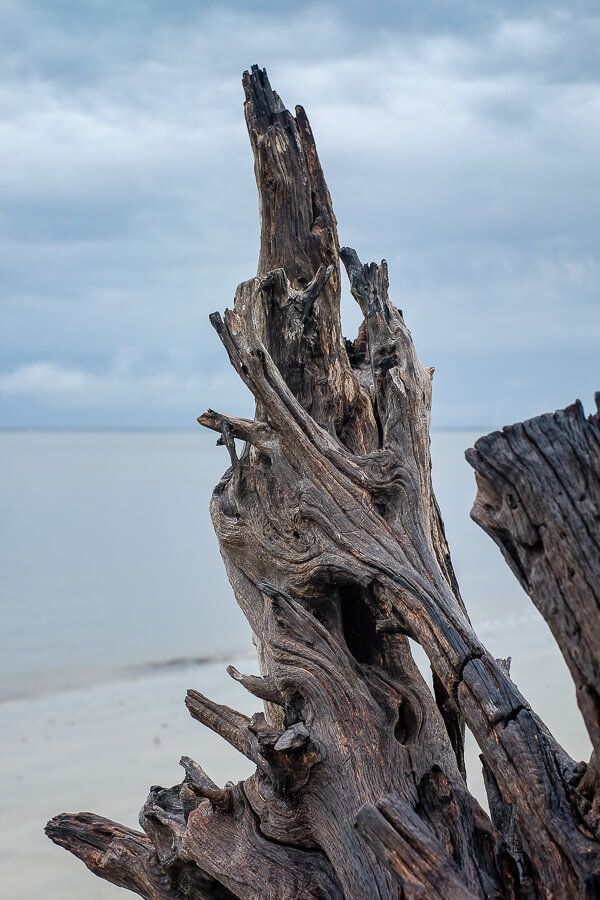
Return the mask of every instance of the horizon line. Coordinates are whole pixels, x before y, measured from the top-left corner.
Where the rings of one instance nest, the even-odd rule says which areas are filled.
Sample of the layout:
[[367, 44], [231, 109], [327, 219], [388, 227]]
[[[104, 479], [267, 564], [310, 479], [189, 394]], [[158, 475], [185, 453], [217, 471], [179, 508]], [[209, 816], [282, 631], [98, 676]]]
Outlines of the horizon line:
[[[196, 422], [194, 425], [186, 426], [63, 426], [43, 426], [35, 425], [13, 426], [0, 426], [0, 433], [29, 433], [33, 432], [40, 433], [187, 433], [197, 430], [198, 426]], [[430, 432], [445, 431], [475, 431], [482, 430], [486, 431], [495, 430], [502, 427], [488, 423], [489, 424], [480, 424], [452, 425], [430, 425]], [[204, 433], [205, 429], [200, 426], [200, 430]]]

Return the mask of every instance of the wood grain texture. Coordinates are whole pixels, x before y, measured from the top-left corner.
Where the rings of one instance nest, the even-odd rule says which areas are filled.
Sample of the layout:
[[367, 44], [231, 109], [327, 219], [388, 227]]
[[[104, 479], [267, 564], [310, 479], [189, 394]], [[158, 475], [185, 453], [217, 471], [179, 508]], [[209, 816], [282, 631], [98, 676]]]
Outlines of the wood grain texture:
[[[148, 897], [333, 898], [591, 898], [600, 895], [597, 765], [574, 764], [511, 681], [507, 661], [493, 659], [471, 626], [458, 586], [431, 481], [429, 430], [433, 370], [421, 364], [402, 313], [390, 299], [387, 265], [363, 264], [354, 250], [339, 247], [332, 205], [305, 112], [288, 112], [257, 66], [244, 76], [245, 112], [255, 163], [262, 228], [258, 274], [238, 287], [232, 309], [210, 317], [232, 365], [257, 400], [254, 419], [208, 409], [198, 421], [217, 434], [230, 462], [211, 499], [211, 514], [229, 581], [255, 635], [261, 675], [228, 674], [265, 705], [251, 718], [190, 689], [186, 701], [190, 714], [252, 760], [257, 771], [243, 783], [219, 787], [195, 761], [183, 757], [184, 781], [171, 788], [152, 788], [140, 817], [144, 835], [86, 814], [59, 817], [48, 825], [50, 837], [84, 860], [95, 873]], [[482, 438], [468, 457], [478, 472], [479, 492], [474, 514], [500, 546], [555, 633], [574, 676], [582, 710], [596, 746], [598, 727], [598, 518], [600, 509], [598, 420], [574, 408]], [[465, 782], [463, 751], [465, 722], [480, 745], [491, 818], [472, 797]], [[343, 341], [340, 322], [340, 259], [364, 319], [355, 341]], [[433, 691], [413, 661], [409, 638], [419, 643], [432, 664]]]
[[578, 701], [596, 754], [600, 753], [600, 530], [600, 427], [598, 413], [587, 418], [579, 401], [568, 408], [514, 425], [480, 439], [465, 456], [476, 472], [478, 492], [471, 516], [497, 543], [512, 570], [548, 623], [568, 665], [576, 687]]

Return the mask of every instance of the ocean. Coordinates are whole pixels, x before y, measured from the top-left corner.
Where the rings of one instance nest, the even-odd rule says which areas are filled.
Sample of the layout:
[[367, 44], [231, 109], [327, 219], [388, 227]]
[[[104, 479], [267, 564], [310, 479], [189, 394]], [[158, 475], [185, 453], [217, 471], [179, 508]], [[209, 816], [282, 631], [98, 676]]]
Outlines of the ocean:
[[[44, 821], [60, 811], [91, 809], [134, 826], [150, 784], [179, 781], [178, 759], [184, 752], [198, 759], [218, 782], [246, 777], [250, 764], [188, 717], [182, 702], [186, 688], [193, 686], [250, 714], [257, 704], [224, 671], [227, 661], [253, 671], [251, 636], [226, 579], [207, 509], [211, 492], [227, 465], [226, 450], [216, 447], [214, 436], [199, 429], [188, 432], [0, 432], [0, 790], [5, 802], [0, 812], [0, 881], [14, 900], [42, 894], [49, 900], [122, 896], [122, 892], [91, 877], [81, 864], [43, 838]], [[475, 494], [474, 475], [463, 454], [483, 432], [433, 431], [432, 438], [433, 478], [463, 595], [476, 630], [495, 656], [512, 656], [512, 678], [573, 757], [587, 758], [589, 747], [566, 668], [546, 626], [514, 578], [494, 544], [468, 517]], [[474, 792], [483, 800], [476, 748], [470, 743], [469, 772]]]

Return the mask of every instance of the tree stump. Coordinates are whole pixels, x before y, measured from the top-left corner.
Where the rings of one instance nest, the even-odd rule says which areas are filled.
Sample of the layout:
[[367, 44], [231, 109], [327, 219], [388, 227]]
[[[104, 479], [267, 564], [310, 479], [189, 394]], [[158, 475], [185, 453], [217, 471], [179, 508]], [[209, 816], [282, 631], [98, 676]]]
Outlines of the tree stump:
[[[306, 113], [298, 106], [292, 116], [270, 85], [265, 72], [255, 67], [243, 76], [246, 115], [260, 200], [261, 242], [257, 276], [238, 286], [232, 310], [210, 318], [235, 370], [257, 400], [254, 420], [209, 410], [198, 419], [228, 450], [230, 465], [212, 494], [211, 513], [229, 580], [255, 636], [262, 676], [228, 673], [264, 704], [251, 719], [190, 689], [186, 702], [189, 712], [255, 763], [256, 772], [244, 782], [218, 787], [194, 760], [183, 757], [184, 780], [173, 788], [152, 788], [140, 815], [142, 834], [89, 813], [59, 815], [46, 826], [50, 838], [83, 860], [94, 873], [145, 898], [345, 898], [349, 900], [400, 898], [591, 898], [600, 896], [599, 781], [594, 758], [600, 754], [600, 416], [585, 417], [580, 403], [483, 437], [467, 455], [479, 482], [473, 517], [491, 536], [553, 631], [575, 680], [578, 700], [595, 752], [588, 766], [570, 760], [513, 683], [506, 664], [493, 658], [472, 629], [459, 591], [432, 486], [429, 435], [432, 371], [420, 363], [402, 313], [389, 299], [387, 263], [363, 265], [353, 249], [339, 248], [335, 217]], [[467, 789], [462, 753], [465, 723], [479, 743], [491, 815], [485, 812]], [[340, 322], [340, 259], [364, 318], [355, 342], [343, 341]], [[409, 638], [420, 644], [432, 664], [433, 692], [412, 658]]]

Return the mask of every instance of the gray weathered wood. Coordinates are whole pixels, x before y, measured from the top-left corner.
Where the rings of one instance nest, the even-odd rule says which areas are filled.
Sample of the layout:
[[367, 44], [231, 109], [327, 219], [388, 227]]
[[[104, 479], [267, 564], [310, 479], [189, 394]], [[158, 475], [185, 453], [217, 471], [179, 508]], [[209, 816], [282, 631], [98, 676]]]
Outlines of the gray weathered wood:
[[[339, 898], [597, 897], [600, 884], [596, 765], [575, 764], [548, 731], [510, 679], [507, 661], [494, 659], [473, 631], [460, 594], [431, 481], [429, 435], [432, 371], [420, 363], [402, 313], [390, 300], [386, 263], [363, 265], [353, 249], [339, 248], [335, 218], [308, 121], [301, 107], [292, 115], [273, 91], [263, 70], [244, 73], [245, 111], [254, 156], [261, 217], [261, 248], [257, 275], [237, 287], [233, 308], [210, 318], [232, 364], [257, 401], [254, 420], [208, 409], [198, 422], [217, 433], [231, 463], [211, 498], [211, 515], [230, 583], [255, 636], [262, 676], [228, 673], [265, 705], [250, 718], [191, 689], [186, 701], [190, 713], [254, 762], [257, 771], [243, 783], [218, 787], [196, 762], [183, 757], [184, 782], [171, 788], [153, 788], [139, 818], [146, 837], [88, 814], [59, 817], [47, 826], [49, 835], [104, 877], [148, 897]], [[581, 707], [591, 734], [598, 730], [598, 515], [598, 423], [575, 408], [481, 439], [469, 457], [478, 472], [480, 491], [474, 514], [499, 544], [554, 631], [576, 680]], [[481, 746], [491, 819], [469, 793], [464, 774], [463, 743], [465, 721]], [[354, 343], [343, 341], [340, 321], [340, 258], [365, 319]], [[408, 638], [422, 645], [433, 670], [433, 693], [414, 663]]]
[[[600, 754], [600, 427], [598, 412], [587, 419], [579, 402], [567, 408], [508, 427], [480, 439], [465, 456], [476, 471], [478, 492], [471, 516], [498, 544], [508, 564], [548, 623], [568, 665], [576, 687], [578, 702], [596, 753]], [[595, 399], [600, 406], [600, 393]]]

